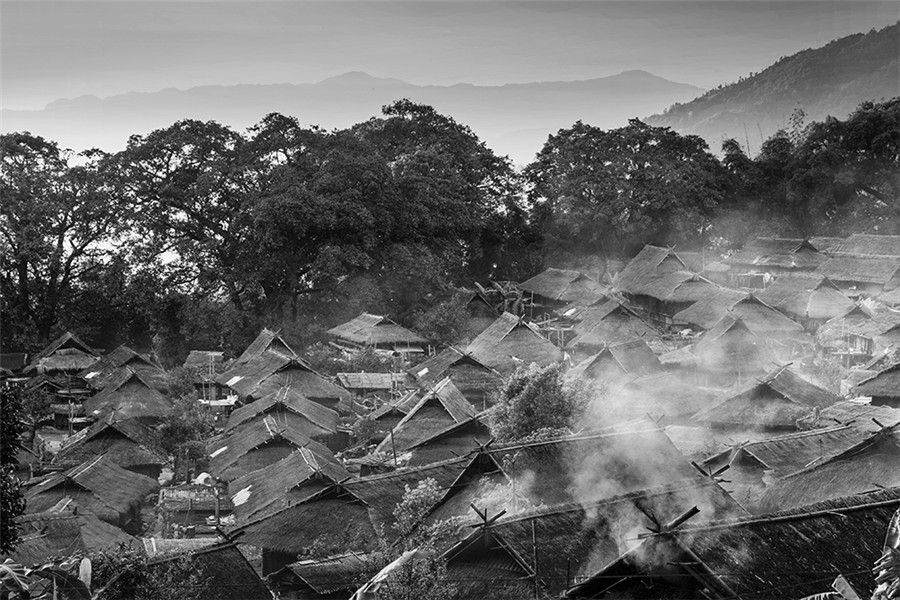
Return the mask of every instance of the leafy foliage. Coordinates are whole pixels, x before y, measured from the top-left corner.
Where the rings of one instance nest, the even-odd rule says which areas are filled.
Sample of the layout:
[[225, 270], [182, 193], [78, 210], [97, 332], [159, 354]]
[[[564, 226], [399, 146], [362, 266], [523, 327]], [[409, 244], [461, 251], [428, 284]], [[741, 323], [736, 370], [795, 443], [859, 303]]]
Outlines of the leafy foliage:
[[203, 576], [193, 564], [193, 558], [189, 555], [184, 555], [162, 562], [151, 562], [143, 552], [125, 547], [115, 552], [103, 552], [92, 555], [93, 577], [96, 582], [95, 587], [103, 589], [103, 598], [111, 600], [155, 600], [161, 598], [175, 598], [189, 600], [208, 597], [208, 586], [215, 584]]
[[489, 424], [493, 437], [500, 442], [541, 439], [568, 432], [585, 408], [586, 398], [581, 390], [564, 385], [561, 374], [561, 364], [555, 364], [542, 367], [533, 364], [527, 368], [523, 367], [512, 374], [498, 392], [489, 417]]
[[11, 552], [20, 538], [14, 519], [25, 512], [25, 502], [21, 494], [20, 483], [15, 473], [18, 450], [18, 439], [23, 429], [22, 420], [22, 408], [18, 390], [4, 383], [0, 388], [0, 437], [3, 441], [0, 445], [0, 515], [0, 552]]

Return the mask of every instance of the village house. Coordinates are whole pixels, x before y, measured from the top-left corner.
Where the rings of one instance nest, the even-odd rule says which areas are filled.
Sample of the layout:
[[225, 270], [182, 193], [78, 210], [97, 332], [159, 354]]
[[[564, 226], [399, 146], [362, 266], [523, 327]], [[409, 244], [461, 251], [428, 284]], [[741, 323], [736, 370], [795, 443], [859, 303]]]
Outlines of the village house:
[[227, 494], [219, 486], [196, 483], [185, 483], [161, 488], [156, 506], [160, 522], [159, 528], [167, 539], [175, 537], [178, 533], [187, 531], [193, 536], [202, 536], [209, 544], [216, 539], [215, 528], [233, 512], [233, 504]]
[[34, 356], [30, 364], [24, 371], [26, 375], [46, 374], [52, 376], [74, 376], [100, 359], [100, 352], [84, 343], [78, 336], [70, 332], [66, 332], [46, 346], [43, 350]]
[[740, 251], [726, 258], [724, 262], [730, 266], [730, 282], [735, 287], [764, 289], [781, 275], [802, 272], [811, 272], [829, 259], [807, 239], [758, 237], [746, 244]]
[[897, 467], [900, 462], [900, 422], [883, 427], [843, 451], [816, 462], [804, 469], [773, 482], [764, 492], [760, 501], [760, 508], [766, 511], [786, 510], [840, 497], [871, 492], [888, 488], [900, 488], [900, 471]]
[[270, 393], [255, 401], [234, 410], [229, 417], [224, 429], [229, 432], [247, 423], [263, 419], [270, 416], [280, 425], [327, 445], [332, 442], [338, 430], [339, 414], [333, 410], [306, 398], [293, 386], [287, 386]]
[[642, 340], [636, 339], [628, 342], [608, 345], [596, 354], [585, 359], [568, 370], [565, 375], [566, 379], [572, 381], [584, 381], [591, 380], [601, 382], [604, 386], [614, 387], [639, 378], [661, 374], [663, 369], [659, 360], [647, 344]]
[[578, 271], [550, 268], [517, 285], [534, 308], [534, 315], [545, 314], [565, 305], [570, 304], [588, 305], [604, 299], [609, 291], [601, 284]]
[[[775, 357], [764, 341], [751, 331], [741, 318], [727, 313], [690, 348], [683, 352], [683, 359], [669, 364], [683, 365], [686, 370], [692, 371], [696, 382], [703, 385], [717, 385], [725, 387], [744, 384], [753, 378], [762, 375], [769, 370]], [[661, 362], [666, 362], [665, 357], [661, 357]]]
[[890, 407], [900, 409], [900, 363], [896, 363], [880, 371], [870, 378], [857, 385], [855, 390], [858, 395], [863, 396], [871, 397], [871, 405], [881, 405]]
[[423, 387], [448, 377], [470, 403], [479, 410], [483, 410], [491, 406], [491, 396], [502, 384], [502, 376], [497, 370], [481, 362], [471, 354], [463, 352], [451, 346], [441, 352], [421, 363], [407, 370], [407, 374], [418, 386]]
[[852, 307], [839, 316], [832, 318], [820, 327], [816, 334], [816, 342], [825, 356], [835, 357], [846, 368], [866, 363], [889, 350], [900, 347], [900, 313], [890, 310], [870, 308], [863, 303]]
[[151, 380], [141, 371], [136, 371], [127, 365], [117, 369], [114, 374], [97, 394], [84, 401], [84, 410], [86, 415], [98, 419], [114, 411], [118, 418], [142, 418], [150, 420], [159, 419], [171, 412], [174, 406], [171, 400], [158, 391]]
[[373, 348], [378, 351], [405, 356], [412, 354], [430, 354], [430, 342], [422, 336], [401, 326], [385, 316], [363, 313], [353, 319], [325, 332], [336, 339], [335, 344], [342, 349], [352, 352], [368, 347]]
[[815, 412], [840, 401], [840, 397], [807, 381], [795, 373], [787, 366], [782, 366], [771, 371], [761, 378], [745, 386], [735, 393], [729, 395], [719, 403], [695, 415], [694, 420], [714, 427], [745, 430], [750, 429], [761, 429], [771, 431], [797, 430], [797, 421], [808, 417]]
[[306, 558], [290, 564], [268, 576], [267, 580], [279, 597], [288, 600], [345, 600], [353, 594], [361, 582], [376, 574], [384, 564], [381, 553], [364, 554], [351, 552], [318, 559]]
[[563, 359], [563, 352], [545, 338], [536, 326], [508, 312], [504, 312], [497, 320], [477, 337], [465, 350], [465, 354], [472, 357], [479, 363], [494, 370], [505, 377], [521, 367], [526, 367], [533, 363], [543, 366], [559, 362]]
[[828, 320], [841, 315], [853, 308], [854, 302], [840, 291], [837, 285], [824, 276], [814, 273], [798, 273], [779, 276], [776, 281], [763, 290], [756, 292], [756, 298], [767, 305], [783, 313], [792, 319], [804, 325], [807, 331], [814, 332]]
[[836, 578], [843, 575], [858, 597], [869, 598], [876, 585], [871, 566], [881, 555], [881, 544], [900, 503], [900, 489], [894, 488], [869, 494], [829, 500], [794, 510], [757, 517], [699, 525], [668, 526], [646, 536], [641, 543], [566, 592], [564, 597], [574, 599], [626, 598], [641, 597], [692, 600], [700, 597], [717, 599], [777, 597], [801, 598], [825, 592]]
[[615, 300], [608, 301], [582, 308], [573, 308], [566, 312], [564, 318], [573, 320], [570, 339], [564, 348], [583, 358], [599, 351], [606, 346], [642, 339], [647, 342], [659, 340], [660, 334], [656, 329], [628, 307]]
[[225, 369], [224, 352], [220, 351], [211, 351], [191, 350], [181, 367], [193, 374], [193, 381], [196, 397], [201, 400], [212, 405], [224, 396], [224, 388], [215, 381], [216, 375]]
[[454, 423], [417, 442], [408, 448], [409, 458], [405, 465], [410, 466], [420, 466], [470, 454], [476, 451], [480, 451], [493, 439], [489, 428], [484, 421], [484, 412], [459, 423]]
[[140, 509], [144, 498], [151, 494], [156, 495], [160, 487], [156, 480], [125, 469], [117, 465], [105, 455], [101, 455], [68, 470], [50, 475], [25, 491], [26, 509], [29, 514], [45, 512], [64, 499], [72, 499], [83, 511], [93, 514], [102, 520], [133, 534], [140, 531]]
[[817, 269], [816, 273], [831, 280], [846, 295], [854, 298], [859, 297], [876, 298], [885, 293], [896, 289], [900, 284], [900, 257], [866, 256], [854, 256], [835, 255]]
[[78, 373], [78, 377], [86, 381], [93, 390], [102, 390], [116, 375], [122, 367], [129, 367], [132, 371], [141, 373], [145, 381], [151, 383], [155, 389], [161, 392], [165, 391], [168, 383], [163, 368], [148, 357], [140, 354], [125, 345], [121, 345], [111, 352], [100, 357], [100, 359], [85, 369]]

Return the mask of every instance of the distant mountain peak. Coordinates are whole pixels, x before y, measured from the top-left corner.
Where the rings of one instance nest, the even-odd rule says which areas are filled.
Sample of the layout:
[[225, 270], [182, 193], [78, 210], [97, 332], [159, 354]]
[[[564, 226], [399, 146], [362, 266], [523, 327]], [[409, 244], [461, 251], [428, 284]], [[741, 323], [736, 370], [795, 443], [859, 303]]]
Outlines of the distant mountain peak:
[[396, 84], [410, 85], [406, 82], [395, 78], [384, 78], [376, 77], [362, 71], [352, 71], [324, 79], [316, 83], [316, 85], [327, 85], [332, 84], [347, 85]]

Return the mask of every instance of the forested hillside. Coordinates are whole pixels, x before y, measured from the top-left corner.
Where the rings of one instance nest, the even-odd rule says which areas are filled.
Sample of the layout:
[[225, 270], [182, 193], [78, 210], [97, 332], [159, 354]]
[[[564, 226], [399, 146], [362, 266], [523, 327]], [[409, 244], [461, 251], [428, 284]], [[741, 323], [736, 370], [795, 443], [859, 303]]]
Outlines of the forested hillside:
[[840, 38], [820, 48], [806, 50], [780, 60], [771, 66], [729, 85], [720, 86], [688, 103], [674, 105], [662, 114], [649, 117], [646, 121], [653, 125], [671, 127], [680, 133], [701, 135], [717, 153], [722, 141], [729, 138], [738, 139], [755, 153], [763, 141], [779, 129], [790, 127], [792, 116], [799, 108], [809, 120], [822, 120], [830, 115], [842, 119], [853, 111], [860, 102], [894, 97], [900, 89], [900, 31], [895, 24], [877, 31]]
[[33, 351], [63, 330], [75, 331], [96, 347], [111, 348], [126, 342], [179, 363], [194, 348], [233, 350], [245, 346], [262, 325], [277, 327], [300, 346], [320, 339], [324, 331], [366, 309], [428, 331], [435, 299], [471, 282], [522, 281], [546, 266], [630, 256], [647, 242], [723, 252], [756, 235], [844, 235], [854, 232], [900, 233], [900, 98], [861, 105], [848, 120], [831, 119], [770, 137], [752, 157], [735, 141], [728, 142], [723, 161], [715, 157], [702, 139], [633, 120], [624, 128], [605, 130], [579, 122], [551, 137], [533, 163], [519, 172], [479, 140], [472, 130], [432, 108], [403, 100], [385, 107], [382, 115], [338, 131], [302, 127], [291, 117], [271, 113], [244, 135], [215, 122], [180, 121], [144, 136], [133, 136], [124, 152], [71, 155], [52, 142], [25, 132], [0, 136], [0, 271], [3, 349]]

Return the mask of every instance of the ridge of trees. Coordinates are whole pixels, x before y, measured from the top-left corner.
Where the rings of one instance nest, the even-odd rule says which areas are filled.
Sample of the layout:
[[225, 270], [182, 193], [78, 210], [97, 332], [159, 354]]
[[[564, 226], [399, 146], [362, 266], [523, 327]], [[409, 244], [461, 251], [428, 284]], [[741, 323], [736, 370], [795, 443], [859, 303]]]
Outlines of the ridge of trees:
[[72, 329], [95, 346], [110, 348], [122, 343], [153, 350], [171, 367], [196, 348], [232, 350], [246, 346], [262, 325], [274, 326], [302, 346], [319, 340], [326, 329], [365, 310], [390, 314], [410, 327], [430, 310], [428, 300], [475, 281], [523, 280], [547, 265], [589, 255], [627, 257], [646, 243], [670, 244], [685, 249], [737, 247], [752, 235], [843, 235], [858, 231], [900, 233], [897, 202], [900, 189], [900, 99], [863, 103], [850, 117], [805, 124], [803, 113], [795, 114], [790, 131], [778, 131], [754, 157], [735, 140], [725, 140], [720, 161], [701, 139], [633, 119], [623, 128], [605, 131], [579, 122], [550, 136], [537, 158], [520, 173], [486, 146], [469, 128], [427, 106], [403, 100], [384, 107], [382, 115], [341, 131], [302, 127], [295, 118], [272, 113], [243, 134], [217, 123], [185, 120], [143, 136], [132, 136], [125, 150], [112, 154], [90, 151], [77, 155], [26, 131], [0, 136], [0, 315], [4, 351], [36, 351], [61, 331]]

